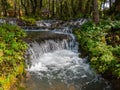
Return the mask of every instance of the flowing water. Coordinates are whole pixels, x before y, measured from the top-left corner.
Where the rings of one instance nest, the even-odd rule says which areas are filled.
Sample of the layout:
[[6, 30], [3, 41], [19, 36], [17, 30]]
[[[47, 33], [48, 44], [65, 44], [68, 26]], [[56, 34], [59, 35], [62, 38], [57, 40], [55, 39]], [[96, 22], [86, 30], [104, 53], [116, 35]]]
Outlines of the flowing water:
[[[108, 82], [106, 81], [94, 72], [95, 71], [91, 69], [88, 62], [87, 63], [88, 58], [79, 58], [78, 45], [77, 41], [76, 41], [74, 36], [72, 33], [72, 28], [67, 26], [65, 25], [67, 24], [63, 24], [64, 27], [55, 29], [54, 30], [50, 30], [50, 32], [54, 34], [58, 34], [62, 35], [62, 34], [66, 35], [70, 37], [70, 39], [66, 38], [60, 39], [59, 38], [51, 39], [49, 37], [46, 39], [41, 41], [39, 40], [32, 40], [32, 41], [28, 43], [29, 47], [29, 49], [27, 52], [27, 54], [28, 56], [26, 61], [27, 67], [26, 69], [29, 73], [30, 78], [25, 82], [26, 88], [25, 90], [112, 90], [109, 88], [111, 88], [108, 84]], [[37, 30], [38, 33], [40, 33], [40, 30]], [[83, 23], [82, 21], [80, 25], [77, 25], [79, 26]], [[44, 25], [48, 26], [51, 24], [47, 25], [46, 24]]]

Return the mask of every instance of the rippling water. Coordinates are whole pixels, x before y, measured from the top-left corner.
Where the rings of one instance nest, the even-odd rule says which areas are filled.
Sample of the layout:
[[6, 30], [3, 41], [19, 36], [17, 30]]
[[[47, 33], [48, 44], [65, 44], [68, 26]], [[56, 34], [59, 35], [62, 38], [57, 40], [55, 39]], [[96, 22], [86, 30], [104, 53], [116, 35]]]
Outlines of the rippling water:
[[51, 40], [52, 39], [45, 40], [41, 42], [35, 41], [28, 43], [29, 47], [29, 49], [27, 53], [29, 57], [28, 56], [28, 60], [26, 60], [27, 67], [26, 69], [30, 74], [31, 78], [28, 79], [25, 84], [26, 86], [26, 90], [112, 90], [109, 88], [111, 88], [108, 84], [108, 82], [106, 81], [98, 75], [90, 68], [89, 63], [86, 63], [87, 59], [88, 58], [79, 58], [78, 48], [78, 44], [76, 41], [74, 35], [70, 32], [72, 32], [70, 28], [67, 28], [67, 30], [65, 26], [65, 30], [64, 28], [62, 32], [62, 29], [57, 31], [58, 30], [53, 30], [52, 33], [57, 33], [61, 34], [65, 33], [70, 35], [69, 36], [73, 39], [70, 40], [66, 39], [61, 40], [57, 39]]

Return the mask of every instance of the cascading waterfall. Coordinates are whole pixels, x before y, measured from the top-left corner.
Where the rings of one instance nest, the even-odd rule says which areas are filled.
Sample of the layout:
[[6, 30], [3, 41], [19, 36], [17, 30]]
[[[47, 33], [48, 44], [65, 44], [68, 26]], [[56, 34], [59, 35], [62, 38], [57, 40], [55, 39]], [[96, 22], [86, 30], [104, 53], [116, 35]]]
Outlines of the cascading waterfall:
[[[110, 88], [106, 81], [103, 79], [98, 77], [98, 75], [90, 68], [89, 64], [84, 61], [87, 61], [87, 58], [79, 58], [78, 48], [78, 44], [75, 39], [74, 35], [71, 33], [71, 29], [67, 28], [67, 33], [64, 29], [63, 31], [70, 35], [72, 39], [70, 40], [66, 39], [60, 40], [59, 39], [53, 40], [45, 40], [41, 42], [34, 41], [30, 43], [29, 44], [29, 49], [27, 53], [29, 56], [28, 60], [27, 61], [27, 69], [30, 74], [31, 74], [32, 78], [32, 83], [34, 83], [34, 85], [32, 88], [28, 87], [27, 87], [28, 89], [26, 90], [110, 90]], [[61, 31], [59, 32], [54, 30], [54, 31], [51, 32], [58, 33], [62, 33]], [[30, 80], [29, 81], [30, 83]]]
[[30, 59], [34, 60], [31, 62], [35, 62], [35, 64], [38, 59], [39, 61], [39, 59], [42, 55], [46, 53], [56, 51], [54, 50], [66, 49], [70, 49], [68, 44], [67, 41], [68, 40], [57, 41], [51, 40], [47, 40], [43, 42], [42, 41], [39, 45], [39, 43], [35, 41], [31, 43], [29, 43], [29, 47], [28, 54], [30, 55]]

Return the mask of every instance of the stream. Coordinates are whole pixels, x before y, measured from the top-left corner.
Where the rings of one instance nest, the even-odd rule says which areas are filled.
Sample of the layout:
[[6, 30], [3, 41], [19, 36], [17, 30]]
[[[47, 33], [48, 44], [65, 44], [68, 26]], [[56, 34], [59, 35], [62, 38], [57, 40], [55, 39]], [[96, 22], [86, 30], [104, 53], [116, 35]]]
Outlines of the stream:
[[84, 58], [80, 58], [79, 56], [81, 53], [77, 50], [79, 49], [78, 47], [79, 45], [75, 38], [75, 37], [72, 33], [72, 29], [75, 27], [79, 27], [88, 20], [85, 19], [81, 19], [79, 20], [67, 22], [57, 21], [53, 20], [49, 21], [40, 21], [36, 22], [37, 24], [40, 28], [34, 29], [35, 28], [29, 29], [25, 28], [25, 30], [28, 34], [28, 38], [27, 42], [29, 46], [29, 48], [27, 52], [26, 53], [26, 69], [28, 72], [28, 74], [29, 78], [24, 82], [26, 89], [24, 90], [112, 90], [111, 87], [108, 82], [99, 75], [95, 73], [95, 71], [90, 67], [87, 56]]

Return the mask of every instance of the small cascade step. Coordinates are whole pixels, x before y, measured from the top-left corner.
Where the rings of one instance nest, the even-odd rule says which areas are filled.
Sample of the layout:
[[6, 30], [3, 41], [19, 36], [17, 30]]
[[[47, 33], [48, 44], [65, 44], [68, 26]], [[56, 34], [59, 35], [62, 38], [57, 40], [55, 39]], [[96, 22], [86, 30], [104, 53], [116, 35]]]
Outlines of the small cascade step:
[[[28, 57], [26, 58], [27, 70], [31, 75], [32, 78], [27, 82], [30, 83], [34, 83], [31, 85], [35, 85], [30, 89], [29, 86], [27, 90], [51, 90], [96, 90], [110, 90], [110, 86], [108, 84], [104, 79], [100, 77], [90, 68], [89, 63], [84, 62], [87, 61], [87, 58], [81, 58], [79, 57], [78, 48], [78, 43], [75, 38], [75, 37], [72, 33], [72, 27], [70, 26], [75, 26], [77, 25], [79, 27], [88, 20], [85, 19], [79, 19], [81, 20], [67, 22], [61, 23], [62, 24], [52, 30], [48, 29], [48, 31], [39, 31], [39, 35], [37, 30], [37, 32], [33, 32], [35, 33], [34, 36], [29, 39], [28, 42], [29, 48], [27, 52]], [[47, 24], [47, 27], [51, 26], [52, 24], [56, 22], [57, 21], [51, 21], [51, 24], [49, 24], [49, 21], [42, 21], [44, 27], [44, 24]], [[61, 84], [66, 87], [62, 88], [57, 88], [61, 86], [56, 87], [54, 87], [58, 85]], [[30, 33], [31, 31], [28, 30], [28, 34], [31, 36]], [[38, 22], [38, 25], [41, 24], [41, 22]], [[45, 33], [50, 33], [48, 34]], [[62, 37], [61, 39], [59, 38]]]

